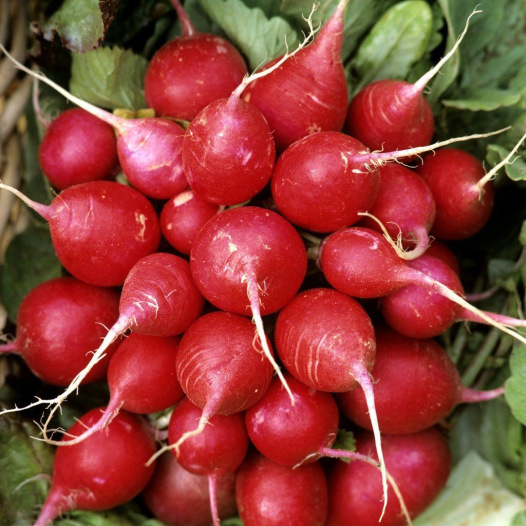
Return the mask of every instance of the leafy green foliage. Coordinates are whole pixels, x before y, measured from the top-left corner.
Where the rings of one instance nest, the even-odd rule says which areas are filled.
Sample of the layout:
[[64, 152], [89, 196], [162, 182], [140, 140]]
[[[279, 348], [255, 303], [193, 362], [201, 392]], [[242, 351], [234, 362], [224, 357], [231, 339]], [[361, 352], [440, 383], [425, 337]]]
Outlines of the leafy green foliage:
[[144, 77], [148, 62], [142, 57], [122, 48], [114, 47], [112, 48], [101, 48], [79, 55], [73, 55], [72, 72], [70, 84], [71, 92], [80, 98], [95, 105], [110, 109], [125, 108], [135, 110], [146, 107], [143, 87]]
[[506, 399], [516, 419], [524, 425], [526, 425], [526, 346], [523, 345], [514, 349], [510, 359], [510, 364], [511, 376], [506, 383]]

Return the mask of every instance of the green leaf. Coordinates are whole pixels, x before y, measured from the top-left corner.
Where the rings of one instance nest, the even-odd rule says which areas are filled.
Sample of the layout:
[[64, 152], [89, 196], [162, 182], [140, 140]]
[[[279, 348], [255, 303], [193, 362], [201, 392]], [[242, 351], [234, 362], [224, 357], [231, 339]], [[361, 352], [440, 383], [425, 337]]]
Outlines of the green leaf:
[[526, 346], [522, 345], [514, 349], [510, 359], [510, 364], [511, 376], [507, 381], [505, 387], [505, 396], [515, 418], [524, 425], [526, 425]]
[[244, 53], [248, 60], [250, 68], [254, 69], [286, 52], [288, 44], [289, 50], [293, 50], [298, 44], [298, 35], [286, 20], [280, 17], [267, 18], [264, 12], [259, 8], [249, 8], [240, 0], [200, 0], [200, 3], [210, 18], [221, 27], [232, 42]]
[[[349, 451], [356, 451], [356, 441], [353, 433], [344, 429], [339, 429], [337, 433], [336, 439], [331, 449]], [[350, 459], [342, 457], [339, 459], [345, 462], [350, 462]]]
[[510, 526], [526, 526], [526, 511], [523, 511], [518, 513], [518, 514], [514, 516]]
[[513, 516], [524, 508], [523, 500], [515, 494], [506, 489], [495, 474], [491, 466], [475, 453], [471, 452], [462, 459], [453, 471], [445, 488], [433, 503], [413, 522], [414, 526], [508, 526]]
[[516, 104], [520, 101], [522, 96], [520, 92], [509, 90], [504, 90], [485, 88], [471, 90], [465, 94], [464, 98], [457, 100], [446, 99], [442, 101], [443, 106], [454, 108], [461, 110], [478, 111], [492, 111], [499, 108], [512, 106]]
[[[504, 170], [509, 178], [514, 181], [519, 181], [526, 180], [526, 162], [521, 157], [517, 156], [512, 160], [512, 162], [505, 165]], [[511, 150], [509, 150], [497, 144], [490, 144], [488, 147], [488, 152], [487, 159], [492, 165], [496, 165], [505, 159], [509, 154]]]
[[82, 53], [92, 49], [99, 45], [115, 15], [118, 5], [118, 0], [107, 0], [103, 2], [96, 0], [65, 0], [61, 7], [56, 11], [42, 27], [43, 35], [45, 39], [52, 41], [56, 32], [62, 37], [63, 45], [73, 52]]
[[8, 312], [10, 319], [15, 323], [20, 304], [25, 295], [36, 286], [41, 283], [60, 276], [62, 268], [57, 258], [48, 228], [44, 227], [30, 226], [22, 233], [14, 237], [7, 249], [0, 275], [0, 296]]
[[117, 47], [111, 48], [100, 48], [81, 55], [74, 55], [72, 65], [72, 75], [70, 83], [71, 92], [84, 100], [98, 106], [111, 109], [120, 108], [126, 108], [134, 110], [146, 107], [143, 85], [144, 77], [148, 63], [145, 58], [135, 54], [132, 51]]
[[406, 78], [412, 65], [421, 59], [426, 50], [433, 28], [433, 13], [428, 3], [420, 0], [409, 0], [399, 3], [388, 10], [375, 25], [359, 47], [356, 55], [351, 64], [351, 68], [360, 79], [357, 90], [374, 81], [387, 78], [400, 79]]

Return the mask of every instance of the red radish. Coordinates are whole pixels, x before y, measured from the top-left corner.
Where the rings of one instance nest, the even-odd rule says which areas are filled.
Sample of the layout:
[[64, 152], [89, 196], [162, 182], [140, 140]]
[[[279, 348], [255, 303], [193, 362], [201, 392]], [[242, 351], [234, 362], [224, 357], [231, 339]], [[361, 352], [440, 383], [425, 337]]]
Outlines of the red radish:
[[189, 255], [191, 250], [191, 246], [194, 238], [205, 223], [219, 212], [220, 208], [216, 205], [211, 204], [198, 198], [191, 190], [187, 190], [177, 195], [164, 205], [160, 217], [161, 230], [166, 240], [181, 253]]
[[[338, 131], [343, 127], [348, 101], [348, 93], [344, 70], [341, 60], [341, 52], [343, 37], [343, 17], [348, 0], [340, 0], [335, 12], [322, 29], [313, 43], [298, 53], [293, 60], [288, 60], [269, 75], [258, 79], [251, 83], [245, 91], [243, 98], [258, 108], [264, 115], [274, 133], [277, 148], [281, 151], [294, 142], [313, 133], [323, 131]], [[266, 65], [267, 69], [279, 62], [279, 58]]]
[[144, 87], [147, 104], [155, 109], [157, 114], [190, 121], [205, 107], [217, 99], [228, 96], [239, 84], [247, 72], [246, 66], [240, 53], [226, 40], [216, 35], [200, 33], [196, 31], [189, 18], [176, 0], [172, 1], [183, 27], [183, 35], [169, 42], [156, 52], [151, 61], [146, 72]]
[[[383, 329], [376, 333], [377, 351], [376, 358], [372, 373], [375, 379], [374, 392], [379, 425], [382, 432], [390, 434], [407, 434], [425, 430], [446, 418], [456, 405], [465, 402], [478, 402], [491, 399], [503, 394], [503, 388], [487, 391], [476, 391], [462, 386], [458, 371], [446, 352], [437, 342], [431, 339], [415, 339], [404, 337], [391, 330]], [[336, 395], [338, 404], [342, 412], [355, 423], [367, 429], [371, 429], [367, 405], [363, 395], [358, 389]]]
[[49, 222], [53, 244], [58, 257], [63, 266], [76, 278], [89, 284], [99, 286], [111, 286], [122, 285], [130, 269], [142, 258], [156, 251], [160, 240], [160, 228], [156, 212], [147, 198], [132, 188], [115, 182], [103, 181], [95, 181], [73, 186], [64, 190], [47, 206], [30, 200], [17, 190], [0, 183], [0, 187], [10, 191], [18, 196], [31, 208]]
[[[179, 448], [175, 454], [180, 464], [190, 472], [200, 475], [207, 475], [209, 480], [210, 504], [214, 526], [220, 526], [220, 521], [217, 506], [217, 490], [218, 478], [229, 473], [234, 473], [241, 465], [247, 453], [249, 442], [244, 422], [244, 417], [240, 412], [227, 415], [215, 415], [210, 418], [209, 423], [199, 435], [188, 438]], [[200, 419], [202, 411], [186, 397], [177, 405], [172, 414], [169, 426], [169, 442], [175, 444], [187, 433], [192, 431]]]
[[172, 406], [184, 396], [176, 375], [175, 362], [178, 342], [176, 338], [160, 337], [136, 333], [132, 333], [121, 343], [111, 358], [107, 373], [107, 380], [110, 392], [110, 400], [104, 412], [100, 415], [100, 419], [74, 439], [63, 439], [58, 442], [48, 440], [46, 442], [61, 446], [77, 444], [107, 426], [122, 409], [132, 413], [149, 414], [167, 409]]
[[[419, 433], [403, 435], [384, 435], [383, 442], [387, 468], [398, 485], [411, 517], [415, 517], [430, 504], [446, 484], [450, 471], [451, 457], [447, 440], [437, 428], [431, 428]], [[375, 467], [359, 462], [346, 463], [338, 461], [332, 467], [328, 474], [329, 508], [326, 526], [377, 526], [381, 505], [381, 494], [380, 475]], [[396, 498], [391, 498], [381, 524], [387, 526], [402, 526], [407, 524]], [[375, 457], [374, 438], [371, 433], [363, 432], [357, 439], [357, 451], [364, 455]]]
[[437, 74], [446, 61], [453, 56], [465, 35], [467, 31], [470, 18], [481, 11], [474, 10], [468, 18], [464, 30], [451, 50], [429, 71], [413, 84], [399, 80], [379, 80], [368, 85], [359, 92], [351, 101], [345, 122], [345, 130], [351, 135], [361, 141], [373, 150], [383, 150], [390, 151], [428, 145], [431, 141], [434, 131], [434, 120], [431, 107], [423, 95], [423, 91], [432, 78]]
[[313, 463], [293, 469], [276, 464], [254, 451], [245, 461], [239, 471], [236, 482], [236, 498], [240, 516], [245, 526], [324, 526], [327, 514], [327, 485], [324, 471], [319, 463]]
[[[119, 294], [115, 290], [89, 285], [70, 277], [61, 277], [44, 282], [33, 289], [24, 297], [19, 309], [17, 319], [17, 333], [15, 341], [5, 345], [0, 345], [0, 352], [14, 352], [20, 354], [33, 373], [45, 382], [60, 386], [67, 386], [87, 364], [90, 359], [89, 353], [97, 346], [106, 333], [106, 327], [114, 324], [118, 317]], [[108, 350], [108, 357], [97, 364], [84, 379], [83, 384], [105, 377], [109, 359], [116, 347], [116, 342]]]
[[456, 274], [460, 274], [460, 267], [458, 259], [455, 253], [445, 244], [437, 240], [433, 240], [426, 250], [427, 255], [441, 260], [448, 265], [454, 270]]
[[324, 239], [320, 246], [318, 255], [319, 265], [330, 284], [338, 290], [353, 297], [366, 298], [377, 298], [391, 294], [408, 285], [418, 285], [430, 292], [436, 292], [464, 309], [463, 314], [472, 316], [478, 320], [493, 326], [526, 344], [526, 338], [506, 326], [511, 319], [506, 317], [504, 320], [497, 315], [481, 311], [472, 306], [455, 292], [439, 281], [412, 267], [415, 260], [408, 262], [400, 258], [387, 239], [377, 232], [363, 227], [351, 227], [334, 233]]
[[374, 331], [371, 321], [365, 311], [357, 301], [335, 290], [326, 288], [317, 288], [300, 293], [280, 311], [275, 328], [275, 343], [277, 351], [286, 369], [305, 385], [321, 391], [336, 392], [344, 392], [360, 386], [366, 397], [372, 426], [374, 430], [383, 481], [384, 493], [387, 497], [387, 479], [382, 454], [380, 435], [376, 414], [372, 379], [370, 373], [374, 363], [376, 346]]
[[410, 250], [399, 252], [404, 259], [415, 259], [426, 251], [430, 242], [428, 235], [434, 222], [436, 209], [432, 193], [425, 181], [417, 174], [404, 166], [393, 163], [379, 168], [380, 178], [379, 192], [373, 205], [369, 209], [369, 214], [375, 218], [365, 216], [361, 225], [381, 232], [383, 231], [378, 222], [384, 227], [391, 238], [399, 238], [403, 247]]
[[[172, 526], [209, 526], [212, 522], [208, 481], [208, 477], [194, 474], [184, 469], [177, 461], [173, 455], [164, 455], [157, 462], [156, 468], [153, 476], [142, 494], [143, 500], [156, 518]], [[233, 516], [236, 512], [235, 491], [235, 474], [229, 474], [218, 477], [216, 492], [218, 515], [225, 518]]]
[[47, 84], [60, 93], [67, 99], [114, 128], [117, 134], [117, 151], [121, 168], [132, 185], [149, 197], [159, 199], [168, 199], [183, 191], [188, 185], [183, 173], [182, 162], [180, 153], [185, 129], [170, 119], [152, 118], [128, 119], [119, 117], [109, 112], [92, 105], [73, 95], [63, 88], [43, 75], [26, 67], [12, 57], [0, 43], [0, 48], [17, 67], [31, 76]]
[[[481, 316], [481, 312], [485, 317], [501, 324], [516, 327], [526, 326], [526, 321], [484, 311], [476, 311], [470, 310], [452, 301], [438, 292], [430, 292], [428, 287], [415, 284], [405, 286], [381, 299], [381, 310], [384, 318], [390, 326], [398, 332], [412, 338], [431, 338], [441, 334], [451, 327], [456, 321], [472, 321], [488, 324], [488, 320]], [[426, 254], [408, 263], [409, 267], [441, 283], [460, 296], [465, 295], [458, 276], [448, 264], [431, 256]]]
[[74, 108], [66, 111], [59, 115], [49, 126], [39, 147], [39, 163], [46, 177], [53, 186], [61, 190], [73, 185], [91, 181], [109, 178], [115, 171], [118, 165], [118, 161], [115, 136], [112, 127], [81, 108]]
[[302, 239], [290, 223], [274, 212], [256, 207], [245, 206], [224, 211], [210, 220], [200, 231], [194, 240], [191, 253], [190, 264], [195, 283], [208, 301], [222, 310], [245, 315], [251, 313], [255, 322], [259, 340], [267, 357], [281, 378], [281, 373], [267, 345], [261, 316], [278, 311], [296, 294], [304, 279], [307, 267], [306, 251]]
[[[52, 486], [35, 526], [48, 526], [62, 513], [76, 509], [85, 510], [104, 510], [124, 504], [139, 494], [144, 488], [153, 474], [154, 466], [146, 466], [147, 459], [155, 452], [155, 443], [141, 419], [129, 413], [121, 412], [109, 425], [105, 431], [94, 434], [80, 444], [70, 447], [57, 449], [54, 461]], [[83, 432], [86, 426], [90, 427], [99, 417], [100, 409], [96, 408], [86, 414], [67, 431], [68, 436], [75, 436]]]

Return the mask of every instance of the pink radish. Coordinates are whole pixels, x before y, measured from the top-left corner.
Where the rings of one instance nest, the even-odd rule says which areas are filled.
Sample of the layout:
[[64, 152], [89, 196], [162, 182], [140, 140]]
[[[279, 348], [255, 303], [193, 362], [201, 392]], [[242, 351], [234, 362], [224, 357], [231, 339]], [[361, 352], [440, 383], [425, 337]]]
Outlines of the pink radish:
[[150, 63], [146, 72], [144, 85], [146, 101], [160, 115], [191, 121], [203, 108], [217, 99], [228, 96], [239, 84], [247, 72], [246, 66], [240, 53], [226, 40], [216, 35], [198, 33], [189, 18], [177, 0], [171, 0], [183, 28], [183, 35], [169, 42], [156, 52]]
[[[194, 474], [184, 469], [177, 461], [173, 455], [163, 455], [157, 462], [154, 475], [142, 493], [142, 497], [147, 506], [156, 518], [172, 526], [209, 526], [212, 522], [208, 481], [208, 477]], [[217, 478], [216, 496], [217, 500], [218, 516], [226, 518], [233, 516], [236, 512], [235, 491], [235, 474], [228, 474]]]
[[[383, 442], [387, 469], [397, 483], [410, 515], [413, 519], [430, 504], [446, 484], [450, 471], [451, 457], [447, 440], [438, 429], [432, 428], [419, 433], [403, 435], [384, 435]], [[378, 517], [381, 507], [381, 496], [380, 475], [376, 468], [363, 462], [354, 462], [348, 463], [337, 461], [328, 472], [329, 508], [326, 526], [378, 526]], [[407, 524], [396, 499], [390, 497], [385, 516], [380, 524], [387, 526], [403, 526]], [[356, 452], [366, 456], [375, 456], [375, 445], [372, 433], [365, 432], [357, 437]]]
[[[383, 329], [376, 333], [377, 351], [376, 358], [372, 373], [375, 380], [374, 388], [376, 407], [380, 429], [387, 434], [404, 434], [422, 431], [438, 423], [449, 415], [457, 404], [468, 402], [479, 402], [491, 399], [503, 394], [503, 388], [487, 391], [476, 391], [462, 386], [458, 371], [444, 349], [433, 339], [415, 339], [404, 337], [391, 330]], [[367, 429], [371, 429], [365, 398], [358, 389], [337, 395], [338, 404], [342, 412], [355, 423]]]
[[207, 300], [220, 309], [244, 315], [252, 314], [260, 343], [267, 357], [279, 375], [282, 375], [267, 345], [261, 316], [278, 311], [296, 294], [305, 277], [307, 265], [306, 251], [302, 239], [290, 223], [274, 212], [259, 208], [245, 206], [224, 211], [210, 220], [200, 231], [194, 240], [191, 253], [190, 264], [195, 283]]
[[181, 156], [181, 150], [184, 132], [183, 128], [172, 120], [157, 118], [125, 119], [92, 105], [73, 95], [63, 88], [43, 75], [31, 70], [14, 59], [0, 43], [0, 48], [17, 67], [31, 76], [49, 85], [67, 99], [114, 128], [117, 134], [117, 152], [121, 168], [132, 185], [149, 197], [157, 199], [168, 199], [186, 189], [188, 185], [183, 172]]
[[[155, 450], [155, 443], [143, 422], [136, 416], [122, 411], [111, 423], [105, 432], [96, 433], [80, 444], [70, 447], [57, 449], [54, 461], [52, 486], [35, 526], [47, 526], [63, 513], [72, 510], [104, 510], [124, 504], [138, 495], [144, 488], [153, 474], [154, 466], [146, 466], [146, 462]], [[90, 427], [99, 417], [100, 411], [97, 407], [86, 414], [68, 430], [68, 436], [75, 436], [83, 432], [86, 426]]]
[[[348, 96], [346, 80], [341, 58], [341, 52], [343, 36], [343, 17], [348, 0], [340, 0], [334, 13], [311, 45], [300, 51], [293, 60], [287, 61], [269, 75], [258, 79], [251, 83], [245, 91], [243, 98], [258, 108], [266, 118], [273, 133], [278, 150], [281, 151], [294, 142], [310, 134], [321, 131], [339, 131], [343, 125], [347, 108]], [[266, 69], [276, 64], [279, 58], [266, 65]]]
[[351, 101], [345, 122], [345, 130], [351, 135], [361, 141], [373, 150], [383, 150], [390, 151], [428, 145], [431, 141], [434, 131], [434, 119], [430, 105], [422, 94], [424, 89], [430, 81], [439, 71], [446, 61], [452, 57], [466, 34], [471, 17], [480, 11], [474, 10], [468, 18], [464, 29], [454, 46], [434, 67], [413, 84], [403, 81], [389, 79], [376, 81], [363, 88]]
[[436, 209], [433, 195], [425, 181], [416, 173], [401, 165], [393, 163], [379, 168], [380, 176], [380, 182], [379, 191], [373, 206], [368, 209], [369, 214], [362, 219], [362, 225], [378, 231], [384, 231], [379, 224], [384, 226], [389, 236], [400, 240], [400, 244], [409, 251], [400, 251], [400, 255], [405, 259], [414, 259], [425, 253], [430, 243], [429, 234], [434, 222]]
[[0, 188], [11, 191], [49, 222], [53, 244], [58, 257], [63, 266], [76, 278], [89, 284], [99, 286], [111, 286], [122, 285], [130, 269], [142, 258], [156, 251], [160, 240], [160, 228], [156, 212], [147, 198], [132, 188], [115, 182], [103, 181], [95, 181], [73, 186], [64, 190], [47, 206], [34, 202], [15, 189], [0, 183]]
[[245, 526], [289, 526], [293, 525], [310, 526], [324, 526], [327, 513], [327, 484], [323, 469], [319, 463], [313, 463], [293, 469], [273, 463], [258, 453], [254, 451], [245, 461], [239, 471], [236, 482], [236, 498], [240, 516]]
[[118, 160], [115, 136], [112, 127], [81, 108], [74, 108], [66, 111], [59, 115], [49, 126], [39, 147], [39, 163], [46, 177], [55, 188], [62, 190], [73, 185], [91, 181], [109, 178], [115, 172], [118, 165]]
[[[118, 318], [119, 295], [116, 291], [86, 284], [70, 277], [62, 277], [45, 282], [32, 289], [24, 298], [19, 309], [17, 319], [17, 334], [14, 342], [0, 346], [0, 352], [12, 352], [20, 354], [33, 373], [45, 382], [60, 386], [67, 386], [87, 364], [90, 358], [89, 352], [97, 346], [106, 333], [106, 327], [112, 325]], [[108, 350], [108, 357], [97, 364], [84, 379], [83, 383], [93, 382], [105, 376], [109, 360], [116, 348], [115, 342]]]
[[193, 241], [198, 232], [205, 223], [219, 212], [220, 208], [216, 205], [211, 204], [199, 198], [190, 190], [186, 190], [180, 194], [176, 195], [164, 205], [160, 217], [161, 230], [166, 240], [175, 248], [183, 254], [189, 255]]
[[[242, 463], [247, 453], [249, 442], [244, 422], [244, 417], [240, 412], [227, 415], [215, 415], [210, 418], [209, 423], [199, 435], [188, 438], [179, 448], [176, 453], [177, 460], [187, 470], [198, 475], [208, 475], [209, 484], [210, 504], [214, 526], [220, 525], [217, 503], [217, 488], [219, 477], [236, 471]], [[200, 419], [202, 411], [186, 397], [177, 405], [172, 414], [169, 426], [169, 442], [175, 444], [187, 433], [192, 431]]]

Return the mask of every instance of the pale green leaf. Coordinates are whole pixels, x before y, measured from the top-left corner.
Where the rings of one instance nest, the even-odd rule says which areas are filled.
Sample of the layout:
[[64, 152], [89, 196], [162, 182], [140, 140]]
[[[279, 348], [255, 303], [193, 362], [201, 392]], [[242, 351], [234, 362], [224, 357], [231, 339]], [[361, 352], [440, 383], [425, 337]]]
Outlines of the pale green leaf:
[[461, 110], [478, 111], [492, 111], [499, 108], [512, 106], [518, 103], [521, 99], [521, 93], [516, 91], [485, 88], [471, 90], [464, 94], [463, 98], [458, 100], [450, 100], [446, 99], [441, 102], [445, 106]]
[[[504, 169], [507, 176], [514, 181], [521, 181], [526, 180], [526, 162], [517, 154], [512, 160], [512, 162], [505, 165]], [[511, 150], [496, 144], [489, 144], [488, 149], [487, 159], [491, 164], [492, 166], [497, 164], [504, 160], [509, 154]]]
[[505, 387], [505, 396], [514, 416], [518, 420], [524, 425], [526, 425], [526, 346], [522, 345], [514, 349], [510, 359], [511, 376], [507, 381]]

